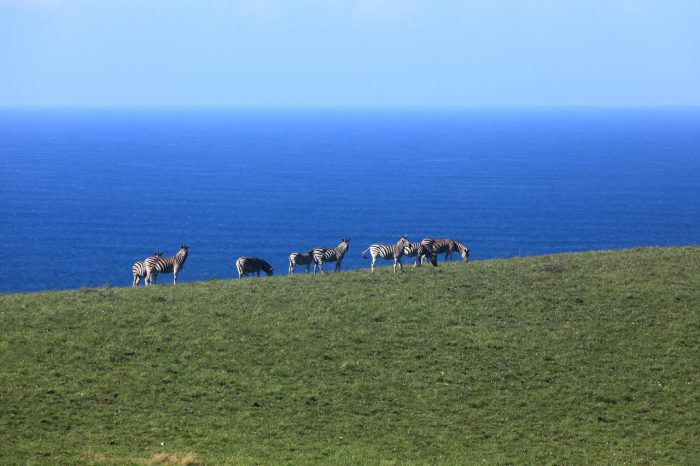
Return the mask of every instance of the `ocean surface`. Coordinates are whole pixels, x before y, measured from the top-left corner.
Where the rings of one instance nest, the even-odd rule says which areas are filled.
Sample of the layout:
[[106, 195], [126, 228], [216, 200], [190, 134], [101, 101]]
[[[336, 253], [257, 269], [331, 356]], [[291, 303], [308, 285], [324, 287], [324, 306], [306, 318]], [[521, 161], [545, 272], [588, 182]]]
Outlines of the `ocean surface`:
[[[470, 246], [473, 260], [563, 252], [659, 245], [687, 245], [700, 243], [700, 109], [538, 109], [398, 110], [68, 109], [5, 109], [0, 110], [0, 293], [99, 286], [131, 286], [131, 265], [158, 250], [172, 256], [183, 242], [190, 244], [190, 255], [178, 282], [235, 277], [235, 258], [244, 255], [268, 259], [277, 274], [286, 274], [288, 254], [319, 246], [334, 247], [344, 236], [352, 239], [342, 269], [369, 268], [360, 252], [375, 242], [394, 243], [404, 233], [414, 242], [425, 237], [451, 237]], [[159, 277], [159, 283], [171, 283], [171, 275]]]

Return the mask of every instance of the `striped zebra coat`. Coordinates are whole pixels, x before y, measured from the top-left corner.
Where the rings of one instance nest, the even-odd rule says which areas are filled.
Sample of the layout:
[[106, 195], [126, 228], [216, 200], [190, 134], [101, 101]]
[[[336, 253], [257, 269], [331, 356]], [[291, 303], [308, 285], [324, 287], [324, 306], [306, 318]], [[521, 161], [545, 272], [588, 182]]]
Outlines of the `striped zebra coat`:
[[144, 261], [147, 273], [146, 276], [145, 285], [151, 285], [156, 283], [157, 277], [160, 274], [173, 273], [173, 283], [175, 286], [178, 273], [182, 270], [185, 262], [188, 256], [188, 252], [189, 246], [184, 243], [174, 257], [164, 258], [160, 256], [153, 256], [148, 258]]
[[[133, 283], [132, 287], [136, 287], [141, 280], [146, 278], [147, 273], [145, 265], [145, 261], [138, 261], [132, 267]], [[162, 252], [154, 252], [154, 257], [162, 257]], [[145, 279], [144, 283], [145, 286]]]
[[462, 262], [469, 262], [469, 248], [465, 245], [457, 241], [449, 239], [438, 239], [426, 238], [421, 241], [421, 244], [431, 249], [436, 254], [445, 253], [445, 260], [452, 260], [452, 255], [454, 252], [458, 252], [462, 258]]
[[307, 253], [293, 252], [289, 257], [289, 265], [288, 274], [292, 275], [296, 266], [301, 265], [306, 265], [307, 274], [310, 273], [310, 267], [313, 262], [314, 264], [313, 255], [313, 249]]
[[324, 273], [323, 268], [323, 262], [336, 262], [335, 269], [336, 272], [340, 271], [342, 260], [349, 247], [350, 238], [342, 239], [341, 243], [336, 248], [316, 248], [312, 250], [312, 252], [314, 263], [314, 275], [315, 273], [318, 265], [321, 273]]
[[437, 266], [437, 255], [429, 248], [418, 242], [414, 242], [407, 245], [404, 250], [404, 255], [410, 257], [416, 257], [414, 267], [420, 267], [423, 260], [429, 261], [433, 266]]
[[399, 270], [402, 270], [401, 258], [404, 254], [405, 249], [410, 245], [405, 234], [395, 245], [381, 244], [382, 243], [373, 244], [363, 252], [363, 258], [367, 258], [366, 254], [369, 250], [371, 257], [371, 273], [374, 273], [375, 265], [377, 258], [394, 261], [393, 268], [394, 273], [396, 273], [396, 267], [399, 266]]
[[253, 274], [257, 273], [257, 276], [260, 276], [260, 271], [263, 270], [269, 276], [273, 275], [273, 268], [269, 263], [261, 259], [254, 257], [239, 257], [236, 262], [236, 267], [239, 274], [239, 279], [242, 279], [245, 274]]

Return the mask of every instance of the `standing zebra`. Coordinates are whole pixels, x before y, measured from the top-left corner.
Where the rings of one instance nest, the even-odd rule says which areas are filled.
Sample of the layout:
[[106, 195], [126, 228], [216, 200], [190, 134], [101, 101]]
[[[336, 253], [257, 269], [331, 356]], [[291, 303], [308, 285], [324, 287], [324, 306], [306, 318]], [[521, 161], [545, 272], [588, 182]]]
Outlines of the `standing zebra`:
[[380, 244], [382, 243], [373, 244], [363, 252], [363, 258], [367, 259], [366, 252], [369, 251], [372, 259], [371, 262], [371, 273], [374, 273], [375, 265], [377, 258], [381, 258], [387, 260], [393, 259], [394, 262], [393, 267], [394, 274], [396, 271], [397, 263], [401, 272], [402, 270], [401, 257], [405, 254], [405, 250], [410, 244], [407, 239], [407, 235], [403, 235], [396, 245]]
[[[145, 279], [146, 277], [147, 273], [144, 261], [138, 261], [132, 266], [133, 282], [133, 287], [137, 286], [141, 279]], [[154, 257], [162, 257], [162, 252], [154, 252]], [[144, 281], [144, 287], [145, 285], [145, 280]]]
[[462, 262], [469, 262], [469, 248], [465, 245], [457, 241], [449, 239], [438, 239], [426, 238], [421, 241], [421, 244], [433, 250], [435, 254], [445, 253], [445, 260], [452, 260], [452, 253], [457, 252], [462, 256]]
[[313, 255], [313, 249], [307, 253], [292, 252], [289, 257], [289, 266], [288, 273], [289, 275], [293, 274], [294, 268], [298, 265], [306, 265], [307, 274], [310, 273], [310, 265], [314, 262]]
[[316, 248], [312, 250], [312, 252], [314, 263], [314, 274], [316, 274], [316, 267], [319, 266], [321, 274], [323, 272], [323, 262], [336, 262], [335, 269], [336, 272], [340, 271], [342, 260], [349, 247], [350, 238], [342, 239], [341, 243], [336, 248]]
[[239, 257], [236, 262], [236, 267], [239, 274], [239, 279], [242, 279], [245, 274], [250, 273], [251, 275], [257, 273], [259, 278], [261, 269], [269, 276], [273, 275], [273, 268], [269, 263], [261, 259], [253, 257]]
[[183, 269], [184, 264], [188, 256], [188, 252], [189, 246], [184, 243], [174, 257], [164, 258], [160, 256], [153, 256], [148, 258], [144, 261], [147, 273], [146, 276], [145, 285], [155, 284], [158, 275], [161, 274], [173, 273], [173, 283], [175, 286], [177, 277], [179, 271]]
[[433, 250], [429, 248], [418, 242], [412, 242], [407, 245], [404, 250], [404, 255], [410, 257], [415, 257], [416, 259], [413, 267], [417, 267], [421, 266], [423, 259], [427, 259], [433, 266], [437, 266], [437, 257]]

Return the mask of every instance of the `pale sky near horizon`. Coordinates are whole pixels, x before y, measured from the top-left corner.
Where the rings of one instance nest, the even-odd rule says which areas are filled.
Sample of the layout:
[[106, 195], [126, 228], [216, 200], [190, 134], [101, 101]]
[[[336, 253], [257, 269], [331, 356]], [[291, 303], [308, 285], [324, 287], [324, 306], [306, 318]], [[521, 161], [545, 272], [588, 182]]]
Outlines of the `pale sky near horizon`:
[[700, 0], [495, 0], [491, 1], [407, 0], [204, 0], [194, 1], [0, 0], [0, 106], [347, 106], [635, 106], [700, 105]]

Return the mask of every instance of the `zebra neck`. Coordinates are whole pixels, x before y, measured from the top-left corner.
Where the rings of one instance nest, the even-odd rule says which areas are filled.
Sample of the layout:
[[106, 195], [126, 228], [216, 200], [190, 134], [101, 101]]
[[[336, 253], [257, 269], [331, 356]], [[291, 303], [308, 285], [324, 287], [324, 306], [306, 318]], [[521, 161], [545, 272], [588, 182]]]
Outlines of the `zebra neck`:
[[187, 254], [184, 254], [180, 255], [176, 255], [174, 258], [174, 263], [176, 263], [178, 267], [182, 266], [186, 260], [187, 258]]

